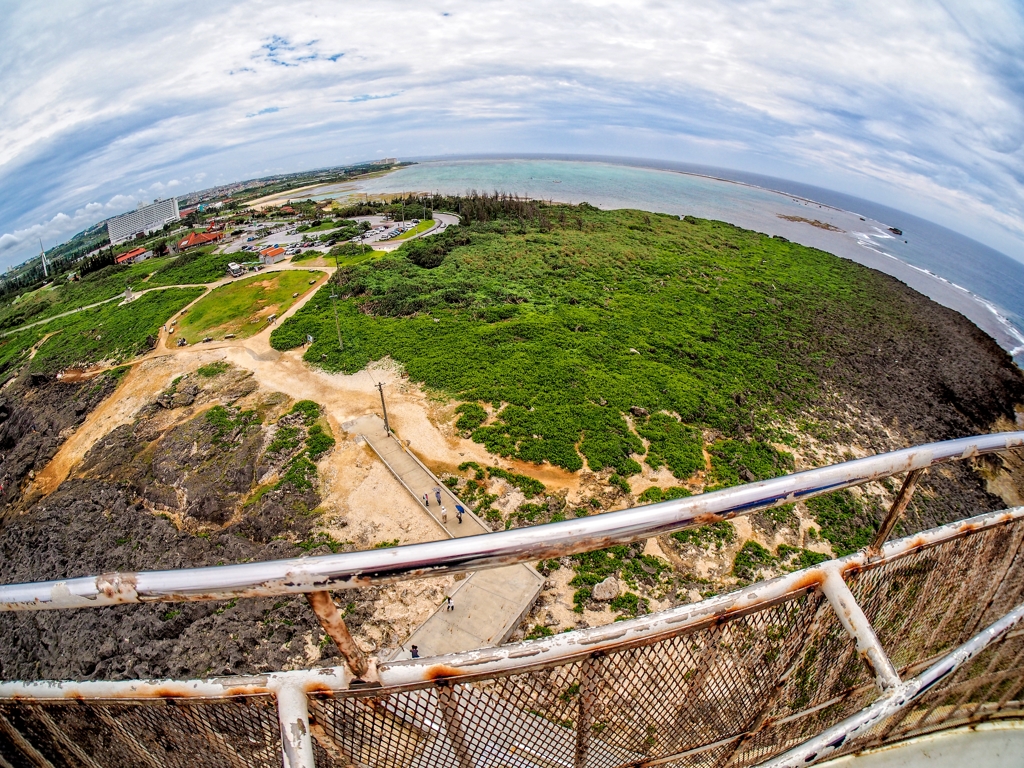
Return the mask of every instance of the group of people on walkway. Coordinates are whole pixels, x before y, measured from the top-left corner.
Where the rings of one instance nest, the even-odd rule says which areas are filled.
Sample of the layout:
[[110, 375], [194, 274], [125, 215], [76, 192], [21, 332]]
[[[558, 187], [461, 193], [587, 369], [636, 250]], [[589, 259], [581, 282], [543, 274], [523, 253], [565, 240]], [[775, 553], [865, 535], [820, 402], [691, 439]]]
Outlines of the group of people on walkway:
[[[436, 499], [436, 503], [440, 507], [442, 524], [447, 524], [447, 509], [442, 502], [442, 492], [440, 486], [435, 486], [433, 493]], [[459, 502], [455, 506], [457, 518], [457, 522], [461, 524], [466, 510]], [[430, 492], [423, 494], [422, 498], [426, 508], [430, 508]]]

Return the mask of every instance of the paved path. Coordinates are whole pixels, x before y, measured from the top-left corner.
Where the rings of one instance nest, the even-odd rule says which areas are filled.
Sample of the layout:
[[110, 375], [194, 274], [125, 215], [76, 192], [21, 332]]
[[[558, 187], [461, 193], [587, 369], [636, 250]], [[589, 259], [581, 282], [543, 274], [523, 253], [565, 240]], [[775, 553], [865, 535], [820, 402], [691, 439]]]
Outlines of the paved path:
[[[528, 565], [517, 565], [475, 572], [456, 584], [451, 594], [455, 610], [448, 611], [444, 604], [422, 625], [415, 630], [393, 657], [408, 658], [409, 649], [416, 644], [422, 657], [498, 645], [506, 640], [532, 605], [543, 585], [544, 578]], [[360, 435], [434, 520], [445, 536], [452, 538], [477, 535], [491, 531], [476, 515], [468, 511], [461, 524], [456, 521], [455, 506], [458, 500], [398, 439], [386, 433], [382, 419], [374, 414], [342, 424], [345, 430]], [[435, 490], [441, 488], [442, 503], [448, 510], [447, 523], [442, 523], [440, 506], [436, 503]], [[423, 504], [423, 493], [429, 493], [429, 507]]]

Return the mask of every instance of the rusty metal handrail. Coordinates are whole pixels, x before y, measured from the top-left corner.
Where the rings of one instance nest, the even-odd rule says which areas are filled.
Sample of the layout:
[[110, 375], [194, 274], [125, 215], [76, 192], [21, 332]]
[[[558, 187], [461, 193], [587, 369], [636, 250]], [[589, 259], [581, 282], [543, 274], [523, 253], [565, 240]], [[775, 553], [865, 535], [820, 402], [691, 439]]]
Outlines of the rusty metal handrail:
[[[505, 646], [430, 658], [393, 662], [376, 667], [375, 697], [443, 681], [447, 685], [560, 666], [582, 658], [691, 631], [819, 588], [872, 672], [881, 696], [865, 709], [770, 762], [772, 766], [807, 765], [821, 759], [913, 703], [987, 647], [1001, 639], [1024, 618], [1023, 604], [913, 678], [902, 681], [845, 581], [845, 577], [865, 569], [873, 569], [968, 535], [979, 534], [1024, 520], [1024, 506], [980, 515], [884, 544], [878, 552], [866, 550], [703, 601], [613, 624]], [[347, 691], [357, 683], [349, 669], [340, 667], [190, 681], [161, 680], [0, 682], [0, 702], [36, 702], [70, 700], [117, 701], [163, 698], [188, 699], [225, 699], [238, 696], [272, 695], [276, 701], [285, 768], [314, 768], [313, 738], [323, 747], [334, 747], [333, 738], [309, 718], [308, 699], [309, 694]]]
[[0, 586], [0, 611], [87, 608], [129, 603], [193, 601], [272, 596], [360, 587], [537, 561], [653, 537], [790, 503], [902, 473], [1024, 446], [1024, 431], [977, 436], [924, 445], [686, 498], [578, 519], [476, 536], [349, 553], [244, 564], [162, 571], [112, 573], [69, 579]]

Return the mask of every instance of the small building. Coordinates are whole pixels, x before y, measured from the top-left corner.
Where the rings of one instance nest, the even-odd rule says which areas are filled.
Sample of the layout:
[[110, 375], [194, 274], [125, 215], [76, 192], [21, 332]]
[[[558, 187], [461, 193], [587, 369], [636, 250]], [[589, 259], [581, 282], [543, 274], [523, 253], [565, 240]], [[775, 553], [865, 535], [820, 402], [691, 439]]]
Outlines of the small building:
[[192, 248], [217, 242], [223, 238], [223, 233], [219, 232], [208, 232], [204, 233], [190, 233], [186, 238], [179, 242], [178, 247], [178, 251], [185, 251]]
[[278, 247], [271, 247], [260, 252], [260, 262], [265, 265], [271, 265], [280, 262], [287, 258], [287, 255], [284, 248]]
[[284, 214], [292, 215], [296, 214], [295, 209], [288, 205], [286, 205], [281, 207], [280, 211]]
[[134, 263], [141, 262], [149, 258], [153, 255], [151, 250], [147, 250], [142, 247], [138, 247], [115, 257], [115, 264]]

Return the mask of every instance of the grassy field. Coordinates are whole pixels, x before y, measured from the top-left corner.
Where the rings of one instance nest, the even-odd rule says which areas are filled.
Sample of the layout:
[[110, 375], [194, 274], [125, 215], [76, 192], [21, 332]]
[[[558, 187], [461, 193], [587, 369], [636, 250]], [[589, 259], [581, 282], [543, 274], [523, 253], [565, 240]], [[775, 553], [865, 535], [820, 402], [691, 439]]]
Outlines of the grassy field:
[[227, 334], [233, 334], [238, 338], [247, 338], [266, 327], [266, 319], [272, 314], [282, 314], [299, 299], [292, 296], [295, 292], [301, 297], [314, 288], [308, 282], [314, 278], [320, 284], [325, 276], [322, 272], [311, 273], [307, 271], [283, 271], [261, 274], [219, 287], [193, 306], [178, 323], [175, 338], [184, 338], [191, 344], [208, 337], [221, 340]]
[[170, 258], [157, 258], [130, 265], [113, 265], [89, 274], [79, 281], [50, 286], [18, 297], [6, 306], [0, 307], [0, 331], [16, 327], [112, 298], [124, 292], [127, 285], [131, 285], [135, 290], [148, 287], [147, 278], [153, 273], [162, 269], [174, 261]]
[[35, 356], [31, 361], [31, 373], [38, 375], [53, 375], [68, 367], [85, 367], [102, 361], [123, 362], [150, 349], [156, 340], [160, 327], [179, 310], [200, 295], [202, 289], [172, 289], [147, 293], [123, 308], [114, 302], [68, 316], [0, 339], [0, 378], [6, 378], [27, 359], [33, 346], [42, 341]]
[[[334, 320], [326, 288], [271, 336], [278, 350], [299, 346], [309, 333], [318, 340], [306, 352], [306, 360], [327, 369], [354, 372], [387, 354], [405, 365], [410, 377], [465, 401], [487, 403], [499, 414], [473, 429], [472, 438], [500, 455], [561, 466], [569, 470], [611, 468], [626, 477], [640, 470], [639, 459], [686, 477], [698, 464], [702, 427], [750, 442], [742, 451], [756, 458], [773, 434], [768, 424], [821, 396], [821, 374], [847, 344], [847, 334], [873, 322], [897, 330], [912, 322], [905, 304], [892, 300], [890, 284], [864, 268], [826, 253], [717, 222], [631, 211], [600, 211], [588, 206], [547, 207], [542, 222], [498, 220], [450, 229], [441, 235], [409, 242], [393, 254], [339, 270], [335, 279], [345, 300], [339, 303], [344, 352], [331, 343]], [[738, 447], [727, 442], [715, 447], [717, 481], [725, 485], [759, 474], [745, 458], [746, 475], [729, 467]], [[787, 462], [765, 450], [773, 471]], [[651, 442], [646, 452], [640, 435]]]

